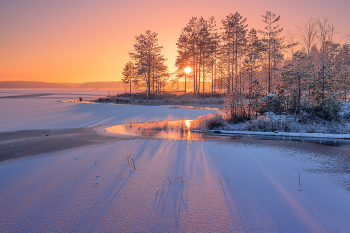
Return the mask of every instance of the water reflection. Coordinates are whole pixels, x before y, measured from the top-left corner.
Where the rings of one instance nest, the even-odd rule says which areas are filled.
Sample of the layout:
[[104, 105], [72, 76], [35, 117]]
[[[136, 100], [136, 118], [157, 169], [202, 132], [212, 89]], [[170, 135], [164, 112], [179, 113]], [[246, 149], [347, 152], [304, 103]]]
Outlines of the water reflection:
[[161, 138], [172, 140], [189, 140], [187, 141], [195, 140], [193, 141], [199, 140], [215, 138], [215, 136], [210, 134], [199, 133], [191, 131], [191, 125], [193, 120], [180, 120], [176, 121], [151, 122], [140, 123], [130, 122], [126, 124], [122, 125], [118, 125], [106, 128], [106, 132], [126, 135], [137, 136], [141, 136]]

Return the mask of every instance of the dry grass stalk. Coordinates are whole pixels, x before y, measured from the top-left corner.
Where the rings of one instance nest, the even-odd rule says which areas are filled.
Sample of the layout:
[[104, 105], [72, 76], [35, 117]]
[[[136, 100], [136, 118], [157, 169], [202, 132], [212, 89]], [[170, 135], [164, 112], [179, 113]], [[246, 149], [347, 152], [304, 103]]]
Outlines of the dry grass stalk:
[[132, 160], [134, 169], [136, 169], [136, 168], [133, 157], [132, 156]]
[[95, 161], [95, 166], [97, 163], [95, 159]]
[[131, 152], [128, 156], [127, 154], [127, 160], [129, 165], [129, 159], [131, 156]]
[[160, 191], [158, 187], [157, 188], [157, 194], [159, 192], [163, 192], [163, 189], [161, 187]]
[[300, 171], [298, 175], [299, 181], [299, 185], [301, 185], [300, 173]]
[[169, 180], [170, 184], [171, 182], [171, 181], [169, 177], [163, 181], [163, 183], [168, 180]]
[[229, 182], [227, 177], [226, 175], [227, 182], [228, 188], [229, 186]]
[[182, 177], [182, 175], [179, 175], [175, 180], [175, 181], [179, 178], [181, 178], [181, 182], [182, 182], [186, 181], [188, 184], [188, 180], [184, 180]]
[[123, 178], [122, 172], [118, 177], [119, 178]]
[[220, 183], [222, 183], [222, 178], [221, 173], [219, 177], [220, 179]]

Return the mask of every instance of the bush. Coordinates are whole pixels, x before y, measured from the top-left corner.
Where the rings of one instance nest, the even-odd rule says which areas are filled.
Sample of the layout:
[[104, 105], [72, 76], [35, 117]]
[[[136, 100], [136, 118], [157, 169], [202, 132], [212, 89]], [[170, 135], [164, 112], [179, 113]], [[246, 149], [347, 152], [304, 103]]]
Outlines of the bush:
[[281, 101], [275, 96], [277, 95], [272, 94], [265, 97], [261, 104], [261, 107], [259, 111], [262, 114], [266, 112], [272, 112], [276, 113], [280, 112], [281, 108]]
[[192, 122], [191, 127], [192, 129], [196, 130], [207, 131], [216, 129], [220, 129], [225, 130], [229, 129], [229, 125], [225, 120], [223, 116], [217, 113], [213, 113], [215, 114], [209, 114], [205, 116], [201, 116]]
[[307, 109], [308, 117], [312, 119], [316, 119], [318, 118], [329, 121], [339, 121], [340, 117], [341, 107], [342, 109], [341, 102], [335, 100], [329, 99], [328, 99], [324, 101], [322, 106], [314, 106]]

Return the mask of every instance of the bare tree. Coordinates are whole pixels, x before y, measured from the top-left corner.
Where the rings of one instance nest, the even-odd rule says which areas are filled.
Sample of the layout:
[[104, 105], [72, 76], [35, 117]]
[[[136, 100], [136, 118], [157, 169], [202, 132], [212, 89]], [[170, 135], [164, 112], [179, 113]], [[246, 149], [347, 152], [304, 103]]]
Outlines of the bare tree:
[[301, 27], [297, 27], [299, 32], [299, 37], [300, 37], [303, 50], [305, 50], [305, 53], [307, 53], [307, 55], [310, 55], [311, 49], [314, 44], [315, 44], [315, 40], [317, 39], [317, 32], [318, 34], [317, 25], [317, 21], [313, 18], [309, 18], [306, 23], [302, 24], [302, 26]]

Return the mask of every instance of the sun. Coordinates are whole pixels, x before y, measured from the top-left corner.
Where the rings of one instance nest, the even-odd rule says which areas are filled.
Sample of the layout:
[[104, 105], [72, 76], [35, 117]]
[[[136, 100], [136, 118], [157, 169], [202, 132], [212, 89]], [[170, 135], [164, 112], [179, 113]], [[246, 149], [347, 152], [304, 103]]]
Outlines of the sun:
[[192, 69], [190, 67], [186, 67], [184, 70], [187, 74], [191, 72]]

